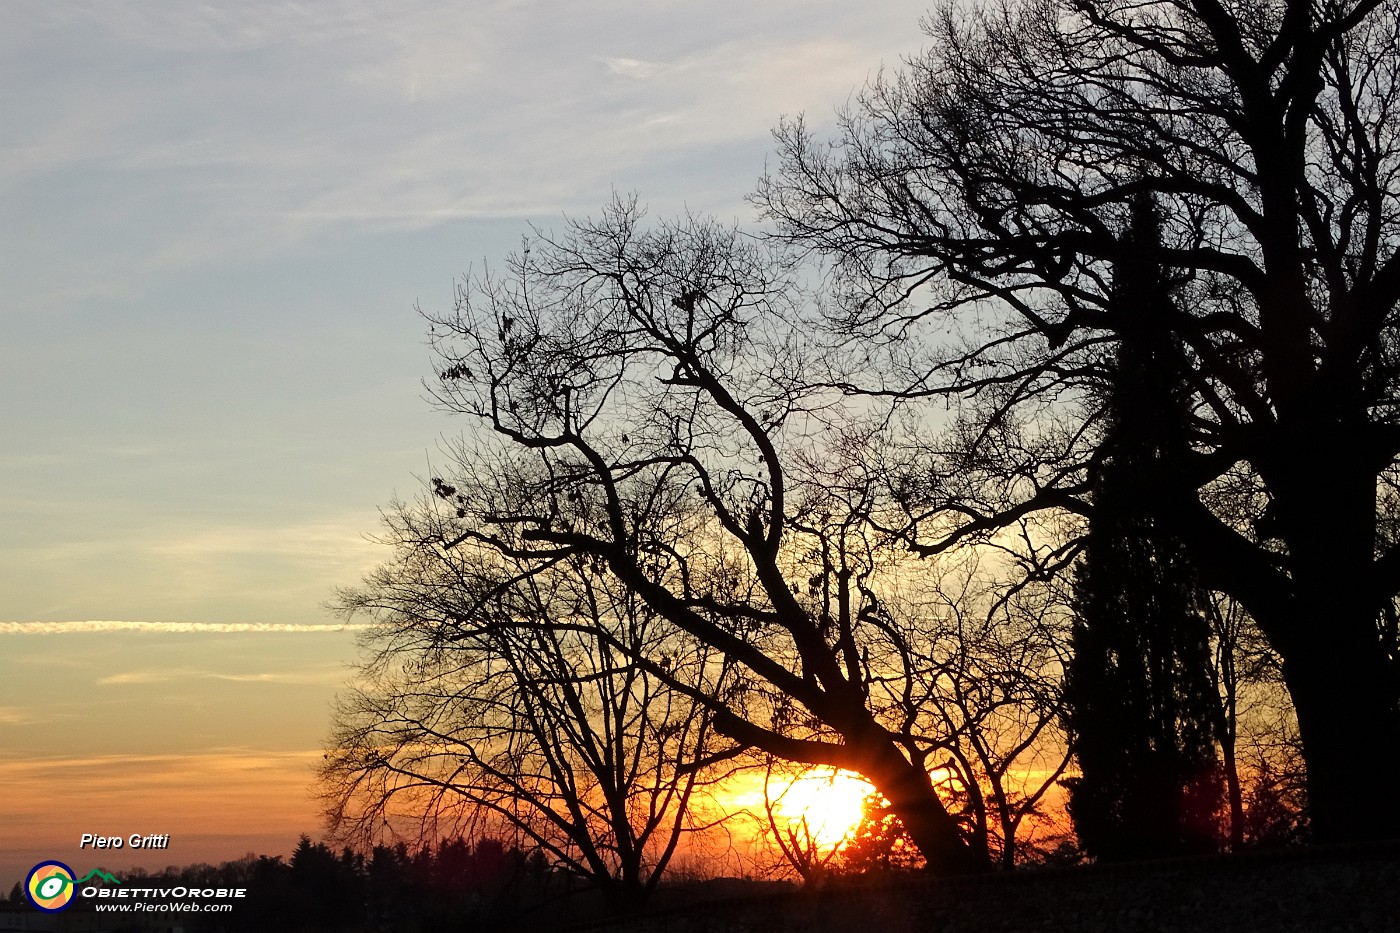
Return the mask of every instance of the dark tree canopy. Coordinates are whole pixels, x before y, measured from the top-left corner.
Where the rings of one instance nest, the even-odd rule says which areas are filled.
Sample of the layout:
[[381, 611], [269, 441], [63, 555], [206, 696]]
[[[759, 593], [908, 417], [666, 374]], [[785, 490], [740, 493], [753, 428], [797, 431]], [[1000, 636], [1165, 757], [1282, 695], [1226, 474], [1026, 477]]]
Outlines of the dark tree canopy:
[[1113, 305], [1114, 266], [1131, 246], [1124, 234], [1133, 199], [1149, 193], [1161, 209], [1161, 261], [1179, 280], [1166, 327], [1182, 349], [1188, 374], [1187, 457], [1149, 498], [1159, 520], [1179, 538], [1207, 585], [1246, 607], [1280, 656], [1298, 716], [1307, 761], [1312, 827], [1321, 840], [1400, 835], [1400, 812], [1375, 809], [1355, 787], [1357, 754], [1383, 775], [1400, 766], [1400, 717], [1384, 610], [1400, 586], [1400, 546], [1378, 534], [1378, 495], [1393, 495], [1400, 442], [1397, 301], [1400, 297], [1400, 5], [1391, 0], [1325, 3], [1277, 0], [1151, 2], [1023, 0], [987, 6], [946, 5], [928, 19], [930, 49], [864, 93], [832, 145], [812, 140], [799, 121], [780, 130], [781, 164], [758, 195], [784, 238], [827, 257], [842, 295], [838, 323], [863, 343], [885, 341], [890, 362], [870, 390], [898, 395], [914, 410], [922, 399], [948, 399], [957, 411], [953, 428], [928, 441], [928, 470], [903, 479], [904, 533], [926, 554], [991, 535], [1024, 516], [1049, 509], [1089, 515], [1089, 469], [1097, 448], [1092, 399], [1105, 383], [1102, 346], [1127, 335], [1133, 317]]
[[1114, 307], [1126, 321], [1110, 371], [1104, 440], [1090, 475], [1094, 507], [1081, 562], [1075, 569], [1076, 621], [1064, 688], [1067, 725], [1081, 775], [1071, 783], [1069, 808], [1082, 849], [1103, 859], [1162, 857], [1212, 850], [1216, 843], [1215, 813], [1220, 796], [1215, 746], [1220, 710], [1211, 663], [1210, 629], [1195, 568], [1181, 543], [1143, 503], [1164, 482], [1163, 474], [1179, 469], [1185, 453], [1182, 356], [1165, 324], [1171, 312], [1171, 286], [1159, 263], [1158, 218], [1147, 196], [1136, 200], [1126, 243], [1131, 248], [1115, 266]]

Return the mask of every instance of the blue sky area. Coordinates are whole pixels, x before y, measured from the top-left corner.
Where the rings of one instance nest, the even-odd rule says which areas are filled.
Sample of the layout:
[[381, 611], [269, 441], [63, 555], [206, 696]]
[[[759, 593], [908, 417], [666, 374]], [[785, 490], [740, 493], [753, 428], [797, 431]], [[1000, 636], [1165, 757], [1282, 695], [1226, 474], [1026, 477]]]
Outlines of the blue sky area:
[[[171, 833], [171, 849], [143, 860], [130, 851], [110, 867], [213, 861], [290, 848], [299, 832], [319, 829], [309, 786], [335, 692], [355, 657], [354, 632], [303, 629], [335, 622], [322, 607], [336, 586], [352, 585], [382, 555], [370, 536], [382, 503], [413, 492], [453, 422], [425, 404], [420, 381], [431, 365], [415, 306], [445, 308], [459, 275], [502, 258], [529, 226], [597, 211], [614, 190], [638, 192], [658, 216], [688, 210], [751, 223], [744, 197], [762, 172], [777, 119], [804, 111], [818, 128], [878, 69], [919, 48], [919, 7], [897, 2], [366, 2], [7, 1], [0, 14], [0, 391], [0, 788], [0, 880], [6, 887], [41, 857], [85, 862], [80, 834]], [[165, 625], [48, 625], [91, 622]]]

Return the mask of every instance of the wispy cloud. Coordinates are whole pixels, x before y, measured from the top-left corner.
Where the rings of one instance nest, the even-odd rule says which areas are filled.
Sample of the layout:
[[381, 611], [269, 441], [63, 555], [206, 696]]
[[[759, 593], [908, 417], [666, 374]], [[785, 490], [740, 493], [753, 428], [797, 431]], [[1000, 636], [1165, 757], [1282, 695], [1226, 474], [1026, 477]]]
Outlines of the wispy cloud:
[[[347, 676], [345, 669], [338, 666], [313, 670], [243, 673], [231, 673], [192, 668], [170, 669], [152, 669], [123, 672], [99, 678], [96, 683], [102, 686], [151, 684], [185, 680], [209, 679], [237, 683], [272, 683], [298, 685], [309, 685], [339, 683], [345, 680]], [[0, 709], [0, 718], [4, 710]]]
[[118, 620], [93, 620], [87, 621], [43, 622], [0, 622], [0, 634], [34, 634], [47, 635], [130, 631], [154, 633], [333, 633], [367, 628], [369, 623], [350, 623], [330, 625], [270, 623], [157, 622]]
[[[169, 2], [82, 5], [82, 13], [48, 11], [56, 5], [24, 0], [15, 37], [0, 42], [40, 84], [17, 116], [13, 135], [24, 142], [0, 168], [0, 189], [30, 184], [61, 168], [104, 173], [102, 204], [111, 215], [149, 217], [147, 237], [111, 226], [123, 250], [100, 257], [72, 254], [73, 276], [51, 275], [52, 288], [73, 279], [119, 291], [154, 274], [238, 255], [277, 254], [347, 225], [378, 231], [422, 228], [463, 217], [534, 216], [593, 210], [613, 188], [644, 185], [658, 159], [687, 181], [668, 192], [657, 179], [648, 194], [663, 204], [721, 203], [733, 210], [757, 173], [777, 115], [812, 109], [818, 123], [890, 53], [918, 43], [913, 14], [891, 0], [871, 4], [801, 3], [622, 6], [590, 0], [560, 6], [485, 0], [460, 8], [417, 0], [385, 5], [345, 2], [311, 6], [258, 0], [228, 9]], [[711, 189], [703, 170], [719, 148], [739, 141], [753, 151], [754, 163]], [[59, 51], [84, 62], [81, 70], [45, 67]], [[677, 115], [667, 132], [643, 132], [661, 112]]]
[[662, 65], [656, 62], [624, 57], [602, 57], [601, 61], [612, 73], [626, 77], [641, 79], [649, 78], [656, 74]]
[[381, 558], [383, 547], [363, 537], [367, 515], [358, 514], [331, 520], [315, 520], [271, 527], [254, 525], [218, 525], [190, 533], [180, 533], [152, 541], [146, 546], [150, 552], [163, 560], [181, 560], [186, 561], [226, 559], [232, 555], [274, 555], [278, 558], [316, 562], [323, 566], [351, 569], [363, 568], [366, 561]]
[[36, 716], [32, 710], [20, 707], [8, 706], [0, 706], [0, 725], [27, 725], [48, 720], [43, 720]]

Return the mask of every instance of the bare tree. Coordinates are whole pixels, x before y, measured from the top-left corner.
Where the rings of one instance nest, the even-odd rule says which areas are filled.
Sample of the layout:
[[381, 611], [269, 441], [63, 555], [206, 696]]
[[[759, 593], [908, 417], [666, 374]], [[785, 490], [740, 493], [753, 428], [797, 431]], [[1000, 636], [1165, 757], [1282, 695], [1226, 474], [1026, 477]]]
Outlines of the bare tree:
[[[642, 646], [630, 651], [642, 671], [709, 708], [716, 728], [738, 744], [791, 761], [857, 771], [880, 789], [929, 863], [941, 871], [981, 870], [990, 864], [988, 836], [950, 811], [932, 773], [974, 731], [999, 716], [1009, 723], [1024, 698], [1012, 675], [986, 687], [987, 710], [941, 709], [951, 670], [970, 649], [949, 634], [946, 618], [907, 596], [920, 572], [889, 527], [882, 475], [901, 452], [886, 442], [881, 413], [812, 378], [866, 363], [855, 353], [819, 344], [794, 273], [738, 233], [695, 220], [644, 226], [636, 203], [620, 200], [597, 221], [573, 222], [563, 238], [536, 234], [510, 262], [507, 274], [466, 283], [454, 312], [432, 318], [440, 363], [437, 399], [476, 422], [458, 452], [453, 482], [462, 498], [454, 528], [444, 530], [440, 547], [484, 546], [507, 560], [542, 568], [562, 559], [597, 562], [633, 596], [730, 666], [728, 685], [700, 682]], [[982, 750], [996, 759], [992, 773], [1026, 750], [1019, 744]], [[1031, 738], [1045, 725], [1025, 724]]]
[[396, 557], [339, 599], [345, 615], [369, 614], [377, 623], [363, 641], [368, 655], [355, 690], [342, 699], [322, 776], [333, 830], [372, 841], [409, 823], [430, 838], [466, 832], [515, 838], [523, 848], [543, 852], [555, 865], [592, 880], [615, 907], [634, 905], [650, 893], [685, 836], [706, 830], [721, 818], [706, 795], [725, 774], [730, 743], [716, 738], [706, 706], [665, 686], [631, 660], [643, 652], [688, 682], [715, 691], [724, 690], [725, 666], [704, 646], [679, 634], [599, 566], [581, 555], [562, 557], [528, 571], [495, 553], [463, 543], [444, 548], [444, 526], [457, 510], [456, 490], [437, 479], [434, 499], [412, 508], [399, 506], [388, 519]]
[[[902, 481], [906, 534], [927, 554], [991, 535], [1040, 509], [1089, 513], [1085, 480], [1103, 430], [1093, 399], [1106, 351], [1140, 311], [1112, 306], [1114, 264], [1131, 249], [1127, 219], [1132, 200], [1150, 194], [1163, 211], [1161, 260], [1177, 291], [1167, 328], [1188, 362], [1189, 457], [1146, 496], [1190, 552], [1207, 585], [1241, 602], [1279, 654], [1301, 727], [1314, 831], [1323, 841], [1400, 835], [1400, 809], [1377, 810], [1354, 786], [1354, 756], [1363, 748], [1382, 774], [1400, 766], [1400, 710], [1383, 612], [1400, 587], [1400, 546], [1377, 535], [1378, 489], [1394, 489], [1400, 441], [1400, 343], [1395, 339], [1400, 288], [1400, 139], [1393, 115], [1400, 102], [1400, 6], [1392, 0], [1314, 3], [1291, 0], [1128, 2], [1124, 0], [1012, 0], [988, 7], [947, 3], [927, 21], [931, 48], [864, 93], [832, 145], [812, 140], [799, 120], [780, 129], [781, 165], [758, 196], [790, 243], [827, 254], [844, 301], [833, 312], [847, 332], [888, 350], [880, 379], [858, 387], [915, 402], [956, 402], [955, 425], [927, 443], [927, 463]], [[1051, 570], [1074, 558], [1072, 548], [1049, 555]]]
[[1244, 845], [1243, 791], [1241, 781], [1238, 750], [1241, 691], [1245, 681], [1245, 615], [1237, 604], [1227, 599], [1218, 597], [1205, 600], [1206, 616], [1211, 626], [1214, 643], [1214, 668], [1220, 705], [1218, 736], [1224, 773], [1228, 821], [1227, 837], [1230, 851], [1239, 851]]
[[[819, 821], [818, 814], [789, 813], [787, 805], [790, 796], [800, 794], [801, 780], [812, 777], [800, 770], [793, 774], [792, 767], [769, 755], [763, 757], [761, 768], [762, 802], [758, 813], [747, 814], [756, 822], [759, 831], [755, 844], [760, 853], [765, 849], [776, 850], [775, 865], [763, 866], [770, 871], [793, 872], [806, 884], [819, 883], [833, 870], [848, 839], [848, 835], [835, 839], [829, 838], [831, 827]], [[832, 781], [838, 772], [827, 772]]]
[[1213, 634], [1221, 719], [1219, 733], [1229, 815], [1228, 838], [1231, 849], [1297, 843], [1306, 838], [1306, 770], [1302, 760], [1296, 715], [1286, 687], [1280, 660], [1242, 606], [1220, 594], [1213, 594], [1206, 607]]
[[1044, 587], [1019, 587], [1007, 595], [1004, 582], [980, 592], [972, 591], [978, 577], [964, 578], [956, 588], [945, 573], [942, 584], [945, 658], [937, 667], [936, 691], [928, 707], [941, 721], [948, 736], [945, 787], [962, 805], [962, 821], [1003, 869], [1015, 866], [1025, 845], [1034, 848], [1039, 831], [1063, 821], [1064, 814], [1049, 809], [1049, 796], [1070, 765], [1071, 751], [1063, 727], [1062, 674], [1069, 642], [1068, 613], [1054, 592]]

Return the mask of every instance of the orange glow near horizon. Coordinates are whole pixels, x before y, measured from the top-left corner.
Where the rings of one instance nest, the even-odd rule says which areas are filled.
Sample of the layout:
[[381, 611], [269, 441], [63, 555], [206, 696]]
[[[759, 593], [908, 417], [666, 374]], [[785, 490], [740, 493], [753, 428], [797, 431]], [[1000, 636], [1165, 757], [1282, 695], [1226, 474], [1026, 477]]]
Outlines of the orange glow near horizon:
[[840, 845], [860, 822], [865, 798], [874, 791], [873, 786], [855, 773], [822, 767], [795, 774], [774, 774], [767, 778], [767, 792], [765, 796], [765, 775], [748, 773], [736, 779], [732, 790], [727, 794], [726, 807], [733, 810], [746, 810], [762, 819], [766, 806], [771, 806], [774, 819], [780, 831], [801, 832], [819, 848], [827, 849]]

